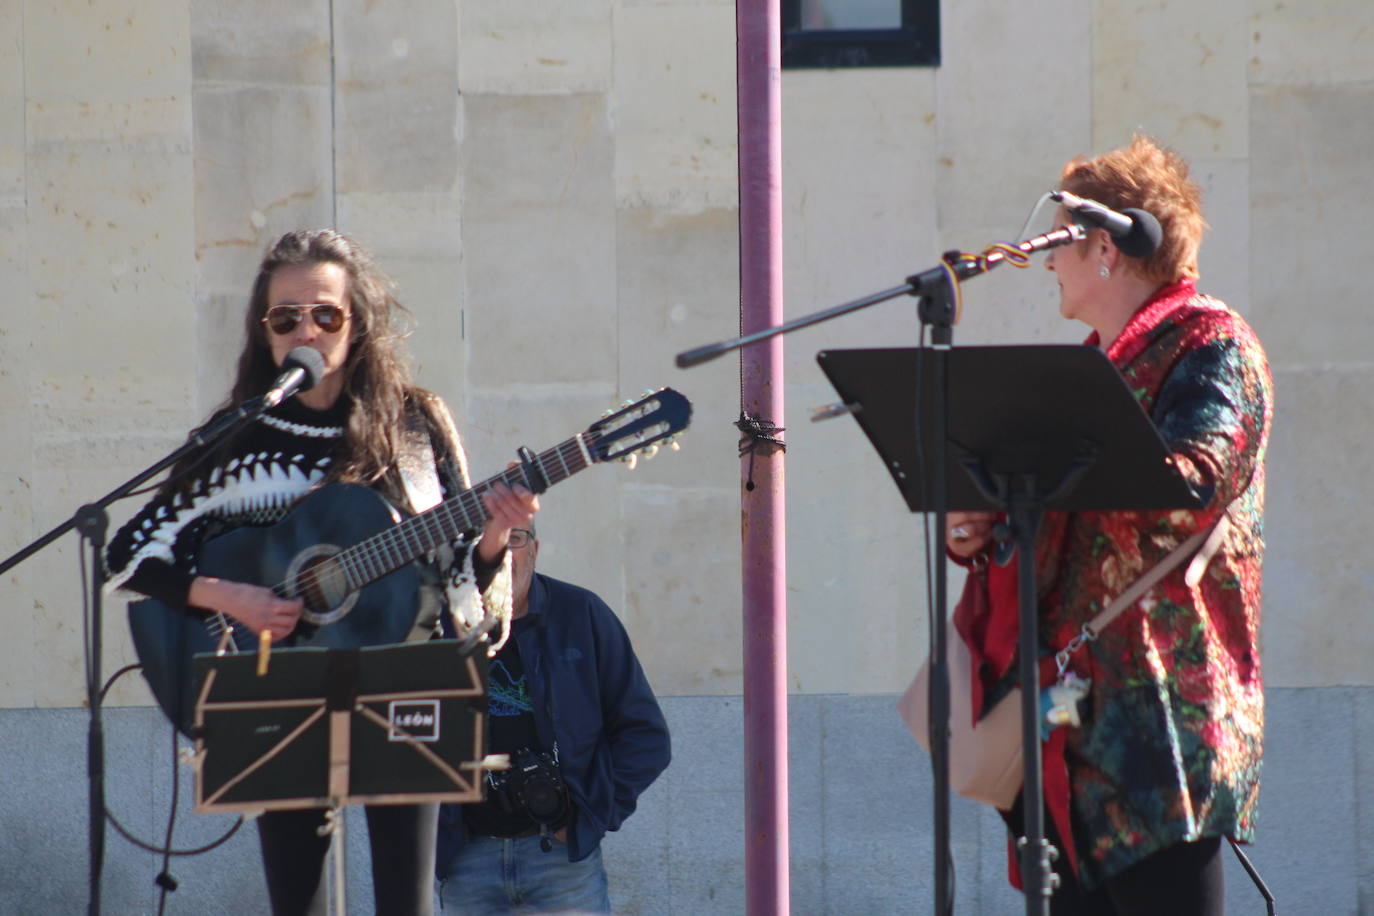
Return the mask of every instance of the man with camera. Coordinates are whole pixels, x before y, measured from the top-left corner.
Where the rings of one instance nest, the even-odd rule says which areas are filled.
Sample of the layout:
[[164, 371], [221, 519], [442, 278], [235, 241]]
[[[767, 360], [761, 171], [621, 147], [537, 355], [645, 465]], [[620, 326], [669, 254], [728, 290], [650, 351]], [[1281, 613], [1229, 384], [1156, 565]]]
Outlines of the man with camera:
[[440, 904], [443, 914], [498, 914], [520, 912], [610, 913], [608, 888], [599, 845], [604, 832], [617, 829], [634, 810], [637, 798], [670, 763], [670, 742], [666, 724], [621, 622], [603, 601], [588, 590], [534, 572], [539, 543], [532, 529], [511, 532], [513, 607], [511, 637], [491, 661], [488, 688], [488, 753], [510, 754], [511, 768], [489, 774], [483, 803], [440, 806], [436, 866]]

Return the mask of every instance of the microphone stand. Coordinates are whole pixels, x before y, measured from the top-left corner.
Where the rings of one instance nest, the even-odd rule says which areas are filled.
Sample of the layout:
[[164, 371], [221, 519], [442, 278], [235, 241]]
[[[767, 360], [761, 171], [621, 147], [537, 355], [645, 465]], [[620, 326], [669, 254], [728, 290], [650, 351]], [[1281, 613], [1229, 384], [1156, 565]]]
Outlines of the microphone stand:
[[204, 427], [193, 431], [185, 444], [95, 502], [81, 506], [72, 517], [0, 563], [1, 575], [74, 528], [83, 542], [89, 543], [92, 572], [89, 599], [91, 618], [88, 624], [89, 652], [86, 667], [86, 685], [90, 717], [88, 734], [89, 819], [89, 860], [90, 866], [88, 915], [98, 916], [105, 845], [104, 741], [101, 710], [102, 596], [106, 579], [104, 557], [105, 537], [109, 521], [107, 507], [195, 450], [211, 443], [260, 416], [271, 405], [262, 396], [248, 401]]
[[[931, 424], [937, 449], [932, 468], [934, 524], [943, 545], [948, 505], [946, 443], [948, 432], [947, 359], [957, 318], [952, 279], [960, 281], [985, 273], [1007, 260], [1005, 252], [992, 249], [977, 257], [946, 251], [940, 265], [907, 277], [903, 284], [746, 335], [680, 352], [674, 360], [678, 368], [689, 368], [750, 344], [823, 322], [904, 295], [918, 297], [918, 320], [931, 330], [935, 409]], [[949, 762], [948, 758], [949, 688], [946, 647], [947, 569], [943, 561], [935, 569], [929, 671], [929, 742], [933, 774], [935, 901], [935, 916], [951, 916], [954, 907], [951, 883]], [[1085, 238], [1085, 230], [1074, 223], [1010, 246], [1027, 255], [1071, 244]], [[1047, 912], [1047, 876], [1040, 867], [1023, 875], [1028, 915]], [[1030, 786], [1028, 777], [1023, 808], [1041, 804], [1040, 785]], [[1022, 685], [1026, 697], [1038, 696], [1038, 684]], [[1043, 835], [1029, 839], [1030, 844], [1043, 844]]]

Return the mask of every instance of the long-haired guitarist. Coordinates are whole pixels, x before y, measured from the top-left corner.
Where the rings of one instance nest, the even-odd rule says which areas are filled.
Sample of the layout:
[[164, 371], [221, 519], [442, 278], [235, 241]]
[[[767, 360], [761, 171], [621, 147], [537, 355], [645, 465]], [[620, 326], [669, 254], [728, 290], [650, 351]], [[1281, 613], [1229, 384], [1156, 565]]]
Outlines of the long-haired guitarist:
[[[324, 358], [323, 374], [315, 385], [268, 411], [238, 434], [184, 460], [152, 500], [112, 538], [107, 554], [111, 588], [140, 593], [187, 614], [221, 614], [231, 625], [281, 641], [296, 630], [304, 608], [301, 599], [280, 597], [270, 586], [197, 574], [197, 558], [205, 542], [238, 528], [276, 524], [304, 496], [326, 483], [357, 483], [378, 491], [394, 505], [416, 512], [469, 486], [463, 448], [448, 410], [439, 396], [412, 385], [396, 319], [403, 308], [393, 297], [389, 280], [360, 245], [332, 229], [288, 232], [268, 249], [255, 279], [246, 314], [246, 339], [230, 397], [217, 415], [271, 388], [289, 351], [308, 346]], [[378, 912], [431, 913], [436, 804], [367, 807]], [[323, 820], [320, 810], [272, 811], [257, 819], [269, 893], [275, 913], [324, 913], [324, 862], [329, 840], [316, 833]], [[444, 554], [439, 575], [468, 585], [463, 600], [509, 619], [509, 568], [507, 545], [511, 529], [527, 527], [538, 508], [537, 497], [523, 488], [496, 484], [480, 496], [488, 519], [472, 552], [458, 546]]]

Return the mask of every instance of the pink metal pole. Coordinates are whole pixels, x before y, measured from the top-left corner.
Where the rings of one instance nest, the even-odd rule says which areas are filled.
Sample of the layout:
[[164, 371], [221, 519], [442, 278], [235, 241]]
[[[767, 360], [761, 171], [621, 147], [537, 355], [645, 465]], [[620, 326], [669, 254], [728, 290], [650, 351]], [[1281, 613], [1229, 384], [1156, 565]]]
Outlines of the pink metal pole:
[[[781, 445], [755, 437], [753, 450], [741, 456], [743, 606], [745, 806], [745, 875], [748, 916], [785, 916], [789, 911], [789, 896], [784, 463]], [[778, 0], [737, 0], [737, 99], [739, 152], [741, 334], [747, 334], [782, 322], [781, 86], [780, 17]], [[741, 409], [765, 428], [783, 425], [783, 338], [776, 337], [741, 350]]]

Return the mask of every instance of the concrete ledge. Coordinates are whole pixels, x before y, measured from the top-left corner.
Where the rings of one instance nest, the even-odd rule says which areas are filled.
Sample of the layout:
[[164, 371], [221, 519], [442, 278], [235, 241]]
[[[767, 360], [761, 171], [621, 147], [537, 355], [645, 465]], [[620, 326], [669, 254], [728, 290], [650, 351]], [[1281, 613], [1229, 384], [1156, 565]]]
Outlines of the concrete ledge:
[[[807, 695], [790, 697], [791, 913], [863, 915], [926, 912], [932, 901], [930, 783], [926, 759], [898, 722], [890, 696]], [[1367, 750], [1374, 727], [1374, 688], [1275, 689], [1269, 692], [1268, 746], [1258, 842], [1248, 852], [1286, 913], [1356, 914], [1374, 911], [1370, 813], [1374, 808]], [[617, 914], [736, 914], [744, 912], [742, 734], [740, 697], [673, 697], [662, 700], [674, 737], [674, 765], [642, 798], [636, 814], [604, 844]], [[0, 821], [0, 913], [37, 914], [84, 911], [88, 890], [86, 751], [87, 716], [79, 709], [0, 710], [0, 770], [8, 775]], [[108, 806], [127, 828], [144, 838], [162, 837], [171, 798], [171, 736], [157, 711], [145, 708], [106, 709]], [[266, 904], [255, 833], [250, 825], [212, 852], [171, 862], [180, 887], [169, 902], [168, 913], [264, 912]], [[1019, 898], [1006, 884], [1004, 830], [996, 813], [955, 799], [952, 820], [959, 914], [1016, 912]], [[156, 912], [159, 859], [109, 831], [101, 896], [104, 912]], [[230, 817], [191, 815], [190, 771], [183, 770], [174, 843], [183, 849], [209, 843], [233, 824]], [[371, 911], [364, 819], [357, 813], [349, 815], [348, 904], [352, 912]], [[1237, 861], [1227, 854], [1228, 913], [1263, 913], [1261, 899]]]

